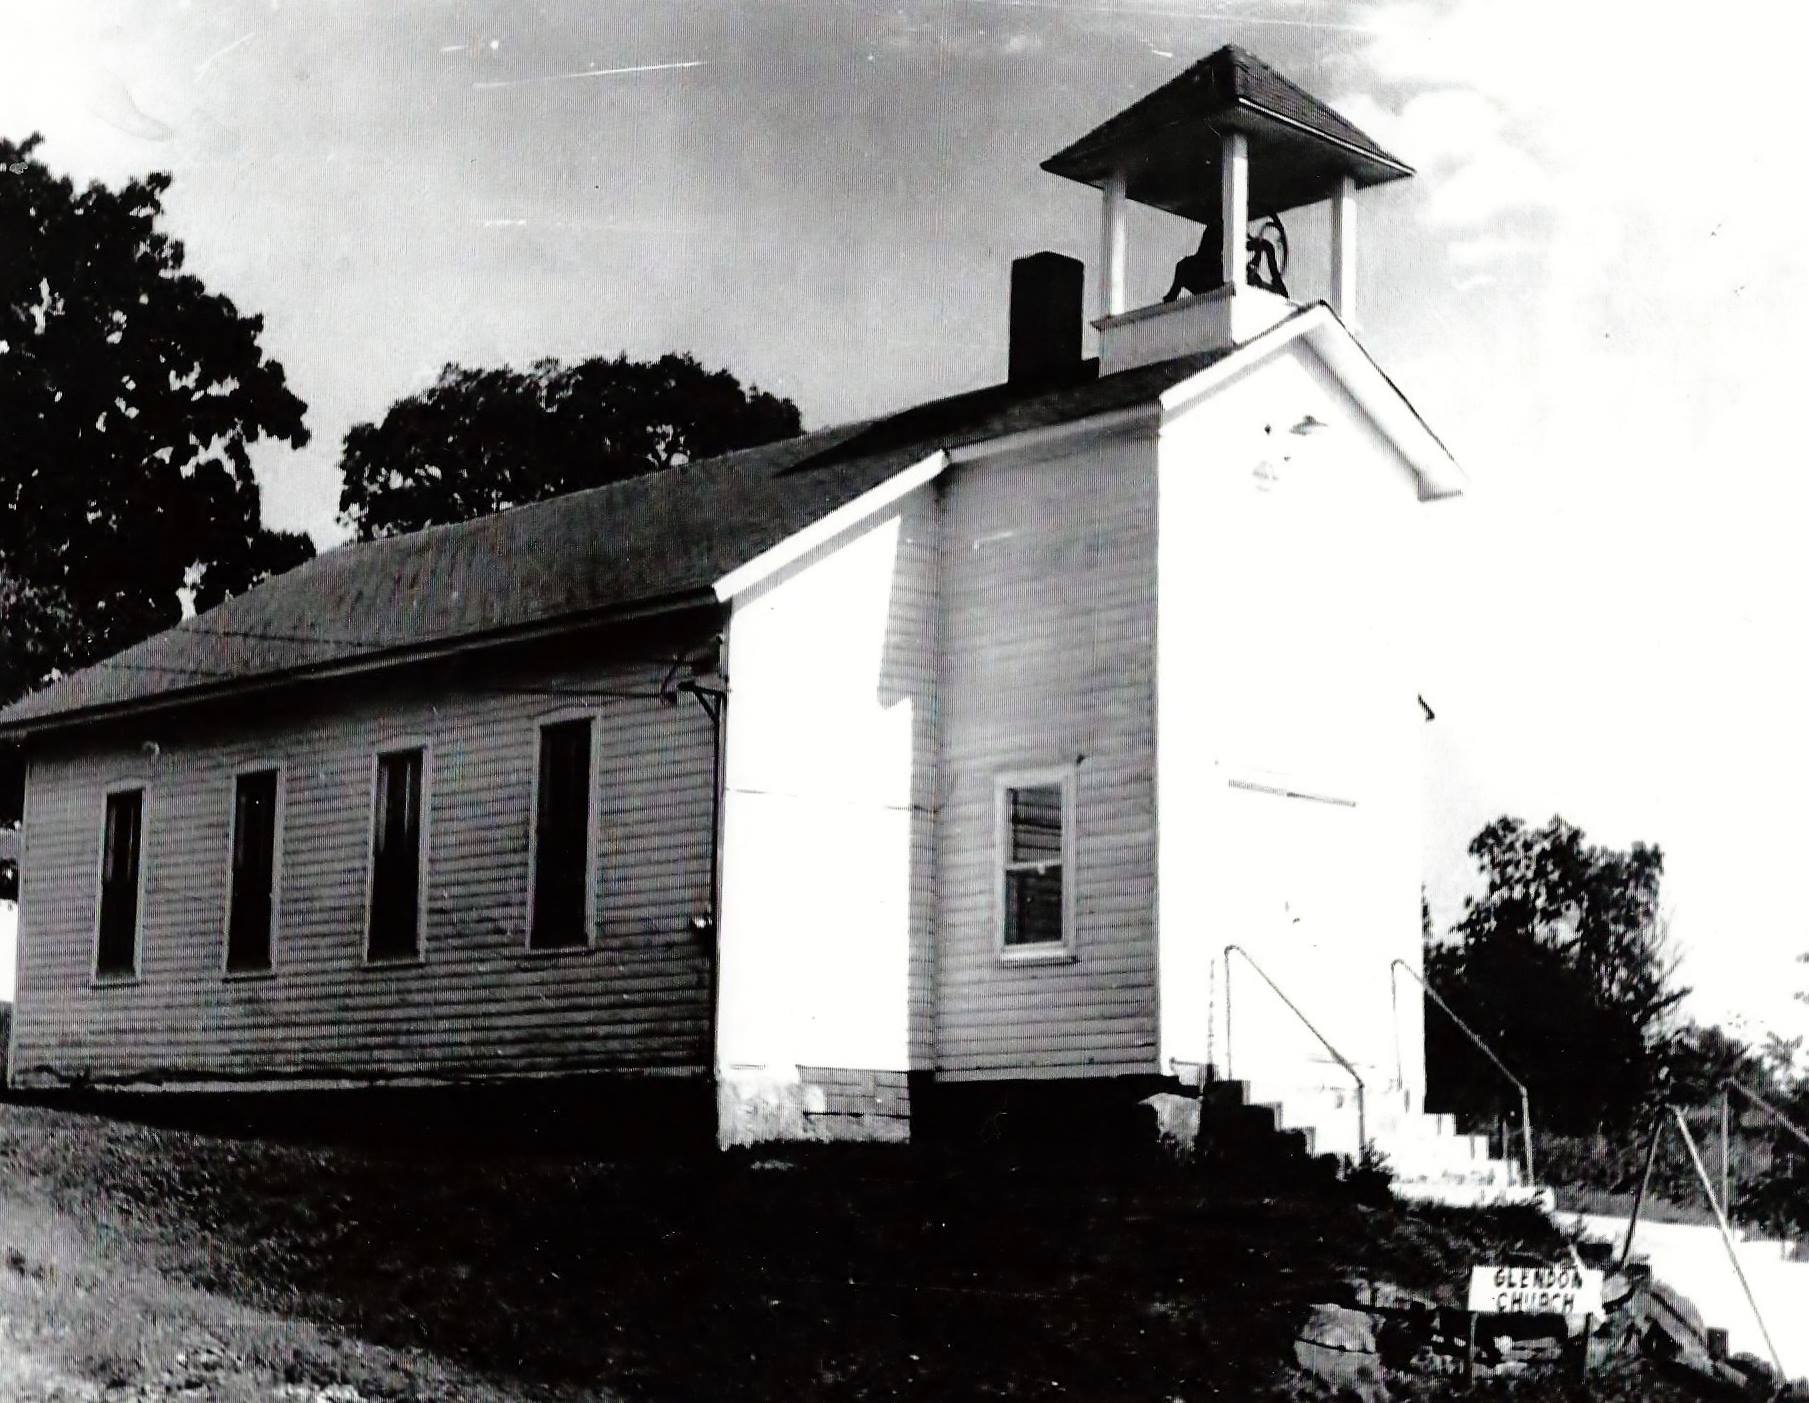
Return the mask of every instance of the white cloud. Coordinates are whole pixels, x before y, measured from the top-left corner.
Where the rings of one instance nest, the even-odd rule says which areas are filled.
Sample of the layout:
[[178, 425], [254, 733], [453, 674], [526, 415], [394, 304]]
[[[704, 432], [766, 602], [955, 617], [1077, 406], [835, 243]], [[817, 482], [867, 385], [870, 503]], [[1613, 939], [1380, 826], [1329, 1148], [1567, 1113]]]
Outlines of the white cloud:
[[1490, 223], [1508, 213], [1547, 208], [1555, 202], [1557, 190], [1548, 172], [1524, 152], [1500, 141], [1483, 145], [1443, 177], [1432, 191], [1426, 210], [1434, 222], [1443, 226], [1467, 228]]
[[1529, 237], [1488, 232], [1473, 235], [1454, 241], [1447, 246], [1447, 258], [1455, 267], [1469, 269], [1540, 256], [1544, 250], [1542, 244]]
[[1412, 98], [1394, 120], [1396, 142], [1412, 153], [1412, 160], [1422, 168], [1459, 163], [1470, 157], [1476, 150], [1500, 142], [1506, 118], [1501, 106], [1493, 99], [1472, 89], [1446, 88], [1424, 92]]
[[1509, 115], [1498, 100], [1482, 92], [1462, 87], [1438, 87], [1412, 95], [1397, 111], [1367, 93], [1346, 97], [1332, 104], [1381, 144], [1416, 168], [1428, 200], [1424, 212], [1437, 224], [1455, 229], [1495, 224], [1505, 215], [1544, 210], [1555, 204], [1559, 194], [1551, 171], [1511, 132]]

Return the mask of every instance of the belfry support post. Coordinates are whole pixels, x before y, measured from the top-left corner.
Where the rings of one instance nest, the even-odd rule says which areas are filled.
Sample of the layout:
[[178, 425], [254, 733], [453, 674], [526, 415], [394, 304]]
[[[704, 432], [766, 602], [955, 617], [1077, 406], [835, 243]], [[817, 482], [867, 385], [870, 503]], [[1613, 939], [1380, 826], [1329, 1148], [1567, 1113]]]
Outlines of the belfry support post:
[[1220, 207], [1222, 231], [1221, 268], [1223, 284], [1234, 289], [1244, 284], [1247, 255], [1249, 188], [1248, 142], [1243, 132], [1229, 131], [1222, 136], [1220, 171]]
[[1127, 310], [1126, 271], [1128, 246], [1127, 229], [1126, 176], [1120, 170], [1108, 177], [1103, 187], [1101, 237], [1100, 312], [1102, 316], [1116, 316]]

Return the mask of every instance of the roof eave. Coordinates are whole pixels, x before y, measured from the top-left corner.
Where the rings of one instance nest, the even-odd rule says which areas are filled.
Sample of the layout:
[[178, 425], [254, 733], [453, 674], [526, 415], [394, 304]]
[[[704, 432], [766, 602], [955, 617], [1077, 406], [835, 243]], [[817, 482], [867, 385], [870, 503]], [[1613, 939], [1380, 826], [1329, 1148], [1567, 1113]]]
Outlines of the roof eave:
[[1237, 351], [1169, 389], [1161, 398], [1165, 420], [1178, 416], [1232, 378], [1243, 373], [1297, 339], [1305, 341], [1414, 472], [1419, 500], [1432, 501], [1461, 495], [1467, 487], [1467, 478], [1451, 453], [1410, 402], [1328, 305], [1322, 302], [1305, 308], [1242, 346]]
[[1269, 121], [1299, 131], [1336, 148], [1365, 163], [1385, 168], [1389, 173], [1358, 182], [1367, 186], [1415, 176], [1415, 169], [1373, 145], [1363, 146], [1313, 125], [1288, 116], [1240, 95], [1236, 103], [1239, 108], [1259, 115]]
[[579, 630], [625, 624], [719, 607], [710, 587], [704, 586], [668, 596], [565, 615], [528, 624], [434, 640], [347, 658], [339, 657], [243, 677], [213, 681], [151, 695], [43, 713], [9, 720], [0, 714], [0, 743], [15, 744], [52, 733], [106, 723], [139, 714], [158, 713], [335, 678], [397, 669], [487, 649], [516, 645]]
[[1373, 144], [1361, 144], [1240, 95], [1219, 112], [1199, 112], [1176, 117], [1132, 135], [1104, 132], [1104, 128], [1095, 129], [1039, 164], [1045, 172], [1099, 189], [1111, 173], [1130, 164], [1125, 149], [1131, 146], [1145, 150], [1157, 145], [1166, 135], [1193, 124], [1238, 131], [1260, 138], [1267, 124], [1318, 142], [1340, 156], [1360, 189], [1415, 176], [1416, 169]]
[[714, 599], [725, 603], [758, 585], [942, 473], [949, 463], [949, 452], [939, 448], [864, 493], [781, 540], [763, 552], [723, 575], [710, 587]]
[[1411, 465], [1418, 480], [1418, 494], [1421, 501], [1442, 500], [1462, 495], [1468, 488], [1468, 477], [1452, 453], [1404, 393], [1330, 307], [1322, 303], [1314, 310], [1324, 314], [1307, 332], [1312, 349], [1339, 378], [1376, 425]]
[[760, 555], [722, 576], [713, 586], [715, 597], [725, 603], [736, 599], [828, 543], [868, 521], [910, 493], [941, 476], [952, 465], [1031, 450], [1085, 434], [1107, 434], [1158, 422], [1161, 412], [1159, 393], [1152, 390], [1145, 400], [1066, 421], [1032, 427], [940, 447], [848, 503], [780, 541]]

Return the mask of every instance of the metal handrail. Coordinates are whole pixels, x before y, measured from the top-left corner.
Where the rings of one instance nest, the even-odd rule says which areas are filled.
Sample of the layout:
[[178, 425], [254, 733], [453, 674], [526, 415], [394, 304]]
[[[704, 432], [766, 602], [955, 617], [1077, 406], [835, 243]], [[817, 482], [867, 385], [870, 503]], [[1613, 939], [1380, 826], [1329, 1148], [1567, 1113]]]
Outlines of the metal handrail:
[[1397, 958], [1390, 963], [1391, 982], [1397, 968], [1412, 976], [1423, 991], [1518, 1090], [1522, 1111], [1523, 1145], [1528, 1186], [1535, 1184], [1533, 1143], [1530, 1125], [1530, 1100], [1527, 1086], [1502, 1061], [1484, 1041], [1427, 982], [1424, 977], [1403, 959]]
[[1227, 1076], [1232, 1075], [1231, 972], [1231, 957], [1234, 952], [1240, 956], [1350, 1076], [1355, 1084], [1359, 1155], [1368, 1149], [1365, 1090], [1365, 1083], [1356, 1068], [1324, 1035], [1267, 974], [1246, 950], [1234, 943], [1224, 947], [1225, 976], [1225, 1031]]

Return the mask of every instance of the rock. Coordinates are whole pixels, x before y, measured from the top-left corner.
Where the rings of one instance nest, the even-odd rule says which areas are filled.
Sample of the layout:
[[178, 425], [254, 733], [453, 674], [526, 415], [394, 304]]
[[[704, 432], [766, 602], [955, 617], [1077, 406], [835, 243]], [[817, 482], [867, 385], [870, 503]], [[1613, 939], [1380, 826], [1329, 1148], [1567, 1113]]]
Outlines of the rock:
[[1685, 1295], [1653, 1277], [1647, 1287], [1648, 1302], [1647, 1309], [1650, 1325], [1671, 1341], [1678, 1351], [1708, 1356], [1707, 1330], [1701, 1313]]
[[1441, 1351], [1429, 1344], [1417, 1349], [1407, 1363], [1407, 1370], [1419, 1375], [1449, 1377], [1458, 1375], [1464, 1372], [1466, 1365], [1465, 1359], [1457, 1355]]
[[1407, 1290], [1387, 1280], [1374, 1280], [1352, 1276], [1344, 1279], [1355, 1305], [1371, 1310], [1396, 1311], [1436, 1311], [1439, 1305], [1431, 1296]]
[[1333, 1304], [1317, 1304], [1309, 1308], [1309, 1316], [1296, 1338], [1294, 1347], [1295, 1361], [1302, 1368], [1336, 1390], [1346, 1391], [1366, 1403], [1386, 1403], [1388, 1395], [1382, 1376], [1375, 1332], [1366, 1313]]
[[1533, 1338], [1510, 1341], [1503, 1353], [1504, 1360], [1526, 1364], [1559, 1362], [1563, 1359], [1564, 1349], [1561, 1342], [1548, 1338]]
[[1144, 1099], [1140, 1104], [1150, 1109], [1154, 1118], [1157, 1144], [1164, 1153], [1178, 1159], [1188, 1157], [1193, 1153], [1199, 1134], [1202, 1104], [1198, 1099], [1171, 1092], [1160, 1092]]
[[1777, 1384], [1775, 1371], [1768, 1362], [1751, 1353], [1743, 1352], [1734, 1355], [1727, 1361], [1730, 1366], [1753, 1385], [1754, 1389], [1768, 1397]]

